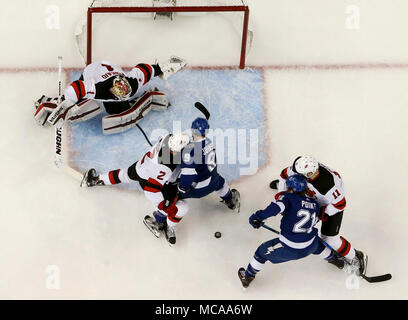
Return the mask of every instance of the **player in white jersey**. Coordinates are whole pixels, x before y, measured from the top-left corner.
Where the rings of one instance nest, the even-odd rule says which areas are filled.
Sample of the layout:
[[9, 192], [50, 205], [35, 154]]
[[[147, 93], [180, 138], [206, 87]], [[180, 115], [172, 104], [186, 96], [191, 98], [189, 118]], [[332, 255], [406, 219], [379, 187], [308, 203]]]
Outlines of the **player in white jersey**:
[[109, 115], [104, 117], [102, 121], [103, 133], [108, 134], [122, 132], [131, 128], [151, 110], [166, 110], [169, 105], [166, 95], [156, 89], [147, 92], [143, 89], [153, 78], [158, 76], [165, 79], [184, 67], [187, 63], [182, 59], [173, 56], [166, 64], [151, 64], [140, 63], [126, 73], [119, 65], [106, 61], [98, 61], [87, 66], [79, 79], [71, 83], [65, 90], [61, 103], [57, 106], [57, 98], [42, 97], [35, 103], [36, 111], [34, 116], [38, 123], [42, 125], [50, 124], [54, 125], [63, 121], [78, 122], [87, 120], [102, 112], [99, 102], [103, 104], [105, 110]]
[[95, 169], [90, 169], [85, 173], [83, 181], [81, 185], [85, 183], [89, 187], [105, 185], [113, 185], [121, 183], [129, 183], [133, 181], [138, 181], [145, 195], [152, 203], [155, 209], [154, 218], [146, 216], [144, 221], [150, 230], [158, 237], [163, 230], [169, 245], [174, 245], [176, 241], [176, 237], [174, 228], [181, 220], [188, 211], [188, 206], [186, 202], [177, 198], [177, 187], [175, 183], [180, 172], [181, 152], [185, 146], [189, 143], [189, 135], [182, 133], [175, 133], [166, 136], [160, 140], [138, 161], [127, 168], [114, 170], [104, 173], [98, 175]]
[[[307, 186], [310, 192], [309, 196], [314, 196], [321, 207], [320, 218], [322, 222], [321, 231], [321, 238], [325, 241], [342, 256], [359, 265], [361, 274], [364, 274], [365, 264], [365, 256], [361, 251], [355, 250], [345, 238], [339, 235], [343, 214], [346, 205], [346, 201], [343, 183], [342, 179], [339, 173], [318, 162], [314, 157], [308, 156], [299, 156], [294, 160], [293, 165], [282, 170], [279, 179], [271, 182], [270, 187], [279, 191], [275, 196], [276, 200], [281, 195], [287, 191], [286, 180], [290, 175], [301, 174], [307, 178]], [[334, 256], [329, 262], [335, 265], [340, 269], [344, 268], [344, 261]], [[326, 248], [322, 254], [323, 258], [330, 255], [330, 250]]]

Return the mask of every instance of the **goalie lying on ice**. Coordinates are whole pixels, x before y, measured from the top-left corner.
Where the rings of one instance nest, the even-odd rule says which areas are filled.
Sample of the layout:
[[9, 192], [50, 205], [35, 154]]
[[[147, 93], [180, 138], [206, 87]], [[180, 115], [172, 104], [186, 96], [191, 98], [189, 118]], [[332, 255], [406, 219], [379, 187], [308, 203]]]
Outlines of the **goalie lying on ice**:
[[166, 110], [169, 105], [166, 95], [156, 89], [147, 92], [142, 89], [152, 79], [157, 76], [165, 80], [170, 76], [180, 70], [186, 65], [186, 61], [177, 57], [171, 57], [167, 63], [161, 64], [139, 64], [128, 72], [123, 71], [121, 67], [107, 61], [94, 62], [85, 68], [80, 78], [72, 83], [66, 88], [60, 104], [57, 103], [58, 98], [51, 98], [43, 95], [35, 104], [36, 111], [34, 117], [40, 125], [44, 126], [49, 124], [54, 125], [67, 121], [74, 123], [90, 119], [102, 112], [100, 105], [97, 101], [101, 101], [108, 115], [102, 118], [103, 134], [110, 134], [122, 132], [131, 128], [151, 110]]

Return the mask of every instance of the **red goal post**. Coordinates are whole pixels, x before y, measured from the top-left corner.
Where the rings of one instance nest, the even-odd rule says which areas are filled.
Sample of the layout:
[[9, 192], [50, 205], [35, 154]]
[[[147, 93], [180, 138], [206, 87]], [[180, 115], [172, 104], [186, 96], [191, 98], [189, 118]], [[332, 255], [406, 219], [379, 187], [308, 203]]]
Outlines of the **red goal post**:
[[[193, 13], [206, 12], [243, 12], [242, 37], [241, 44], [239, 68], [243, 69], [245, 66], [245, 61], [247, 49], [249, 17], [249, 7], [241, 0], [229, 1], [231, 2], [240, 3], [240, 5], [236, 4], [228, 5], [186, 5], [180, 6], [176, 5], [172, 6], [163, 6], [159, 7], [149, 6], [104, 6], [98, 7], [92, 6], [88, 7], [87, 16], [86, 47], [86, 65], [90, 64], [92, 61], [92, 33], [93, 15], [103, 13], [178, 13], [189, 12]], [[112, 1], [112, 5], [116, 2]], [[195, 3], [191, 0], [191, 4]], [[220, 3], [220, 0], [215, 2]], [[196, 1], [198, 4], [200, 1]]]

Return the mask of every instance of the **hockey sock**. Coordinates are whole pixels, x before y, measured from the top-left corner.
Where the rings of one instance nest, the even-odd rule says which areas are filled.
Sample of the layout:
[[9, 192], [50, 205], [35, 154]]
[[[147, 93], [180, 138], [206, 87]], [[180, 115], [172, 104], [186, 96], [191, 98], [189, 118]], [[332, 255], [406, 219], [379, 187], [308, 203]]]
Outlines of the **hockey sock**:
[[249, 264], [245, 272], [245, 276], [248, 277], [255, 277], [258, 272], [262, 270], [265, 264], [265, 262], [261, 263], [254, 257], [253, 258]]
[[167, 218], [167, 216], [157, 211], [153, 214], [155, 219], [157, 223], [163, 223]]

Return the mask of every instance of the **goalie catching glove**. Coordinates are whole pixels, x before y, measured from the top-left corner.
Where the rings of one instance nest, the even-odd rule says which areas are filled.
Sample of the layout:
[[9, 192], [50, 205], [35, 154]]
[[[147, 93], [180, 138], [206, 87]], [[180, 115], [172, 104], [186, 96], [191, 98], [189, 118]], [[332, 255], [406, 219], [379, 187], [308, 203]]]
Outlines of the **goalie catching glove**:
[[172, 75], [184, 68], [187, 64], [186, 60], [183, 59], [175, 56], [171, 56], [168, 62], [163, 64], [159, 63], [159, 66], [162, 72], [162, 73], [159, 77], [164, 80], [166, 80]]

